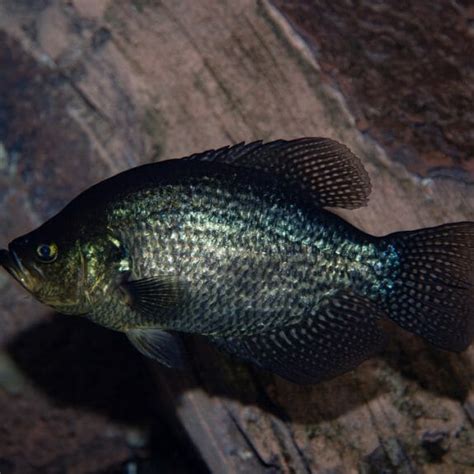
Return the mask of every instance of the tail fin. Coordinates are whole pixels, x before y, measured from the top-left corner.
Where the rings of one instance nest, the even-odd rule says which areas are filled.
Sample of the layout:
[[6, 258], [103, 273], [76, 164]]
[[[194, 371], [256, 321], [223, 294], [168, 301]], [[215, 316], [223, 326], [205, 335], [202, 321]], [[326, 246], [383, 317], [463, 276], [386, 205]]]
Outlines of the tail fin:
[[422, 230], [394, 233], [383, 238], [387, 243], [392, 244], [397, 252], [399, 260], [398, 270], [392, 275], [393, 285], [385, 301], [385, 308], [391, 319], [405, 329], [418, 335], [440, 348], [453, 351], [461, 351], [466, 349], [474, 338], [474, 222], [461, 222]]

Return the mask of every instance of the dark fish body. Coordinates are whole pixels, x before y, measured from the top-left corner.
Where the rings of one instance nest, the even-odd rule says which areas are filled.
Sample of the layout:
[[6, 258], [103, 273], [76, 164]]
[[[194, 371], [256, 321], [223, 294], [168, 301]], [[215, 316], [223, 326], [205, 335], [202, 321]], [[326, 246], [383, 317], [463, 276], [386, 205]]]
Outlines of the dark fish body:
[[[139, 350], [173, 367], [183, 364], [183, 351], [179, 342], [179, 333], [201, 334], [220, 348], [297, 382], [315, 382], [351, 369], [381, 348], [386, 337], [378, 322], [387, 317], [445, 349], [462, 350], [471, 342], [474, 330], [473, 287], [474, 223], [461, 223], [378, 238], [364, 233], [322, 207], [327, 206], [352, 208], [365, 204], [371, 185], [358, 160], [345, 147], [327, 139], [304, 139], [263, 144], [239, 145], [186, 158], [147, 165], [120, 174], [89, 189], [38, 230], [12, 243], [2, 258], [4, 266], [39, 299], [64, 312], [87, 315], [97, 323], [126, 333]], [[40, 252], [40, 260], [53, 249], [59, 254], [40, 264], [33, 254]], [[63, 251], [62, 267], [57, 266]]]
[[228, 168], [211, 165], [206, 176], [180, 178], [177, 182], [163, 182], [154, 190], [146, 189], [125, 198], [106, 211], [109, 232], [120, 240], [130, 257], [132, 274], [138, 279], [147, 278], [150, 274], [178, 280], [186, 289], [186, 295], [179, 303], [161, 314], [136, 314], [131, 322], [119, 312], [112, 314], [107, 311], [100, 323], [122, 330], [136, 323], [153, 327], [158, 322], [169, 329], [205, 334], [238, 335], [299, 322], [308, 315], [308, 311], [316, 312], [321, 300], [335, 291], [352, 288], [365, 295], [377, 296], [390, 283], [376, 270], [382, 265], [390, 270], [389, 259], [396, 259], [396, 253], [389, 244], [381, 245], [335, 216], [315, 206], [293, 198], [270, 183], [253, 182], [243, 173], [230, 174]]

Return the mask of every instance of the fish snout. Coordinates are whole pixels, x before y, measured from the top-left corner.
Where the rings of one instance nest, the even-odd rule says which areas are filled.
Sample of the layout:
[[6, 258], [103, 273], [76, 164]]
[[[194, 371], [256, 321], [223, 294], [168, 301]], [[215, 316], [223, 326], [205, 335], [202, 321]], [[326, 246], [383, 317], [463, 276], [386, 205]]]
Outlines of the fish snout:
[[2, 266], [11, 274], [15, 277], [17, 276], [13, 273], [18, 269], [16, 264], [15, 266], [15, 260], [16, 259], [12, 258], [12, 253], [8, 250], [4, 249], [0, 249], [0, 266]]
[[12, 245], [10, 243], [9, 248], [11, 250], [0, 249], [0, 266], [3, 266], [7, 272], [27, 289], [31, 290], [32, 284], [30, 272], [27, 271], [16, 252], [12, 249]]
[[8, 261], [9, 261], [9, 251], [5, 249], [0, 249], [0, 266], [6, 266]]

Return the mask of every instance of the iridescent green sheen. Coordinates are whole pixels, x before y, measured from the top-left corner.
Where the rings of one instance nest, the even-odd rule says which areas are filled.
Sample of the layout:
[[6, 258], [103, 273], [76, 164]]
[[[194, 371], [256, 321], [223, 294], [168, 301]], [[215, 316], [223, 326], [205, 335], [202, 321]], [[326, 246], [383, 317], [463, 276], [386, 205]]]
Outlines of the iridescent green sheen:
[[387, 318], [447, 350], [464, 350], [474, 338], [474, 223], [466, 222], [373, 238], [323, 208], [327, 206], [352, 209], [366, 204], [370, 190], [370, 180], [360, 161], [344, 146], [330, 139], [305, 138], [227, 147], [186, 158], [147, 165], [124, 172], [86, 190], [57, 215], [36, 230], [11, 242], [8, 251], [0, 250], [0, 262], [34, 297], [62, 312], [87, 316], [98, 324], [124, 332], [139, 351], [169, 366], [182, 367], [186, 361], [178, 333], [200, 334], [220, 348], [293, 381], [303, 383], [320, 381], [351, 369], [382, 348], [386, 337], [379, 320]]
[[152, 276], [178, 280], [183, 286], [182, 299], [173, 307], [153, 316], [141, 314], [125, 306], [107, 304], [93, 310], [93, 318], [96, 322], [121, 330], [140, 325], [211, 335], [252, 334], [273, 327], [290, 325], [317, 313], [321, 300], [341, 290], [348, 289], [377, 300], [380, 292], [389, 288], [394, 255], [394, 249], [357, 230], [338, 217], [298, 197], [279, 191], [276, 183], [262, 183], [240, 173], [229, 176], [218, 174], [198, 178], [186, 176], [176, 182], [126, 195], [106, 209], [107, 231], [121, 243], [130, 263], [131, 279], [140, 279]]

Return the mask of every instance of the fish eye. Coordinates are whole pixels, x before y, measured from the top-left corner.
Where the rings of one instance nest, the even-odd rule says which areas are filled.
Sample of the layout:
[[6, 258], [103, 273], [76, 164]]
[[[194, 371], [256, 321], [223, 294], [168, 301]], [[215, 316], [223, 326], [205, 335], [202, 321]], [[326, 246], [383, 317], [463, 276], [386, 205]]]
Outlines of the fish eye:
[[58, 252], [58, 248], [56, 244], [54, 243], [50, 243], [52, 244], [42, 244], [38, 245], [36, 252], [37, 252], [37, 255], [42, 262], [46, 263], [50, 263], [56, 260]]

